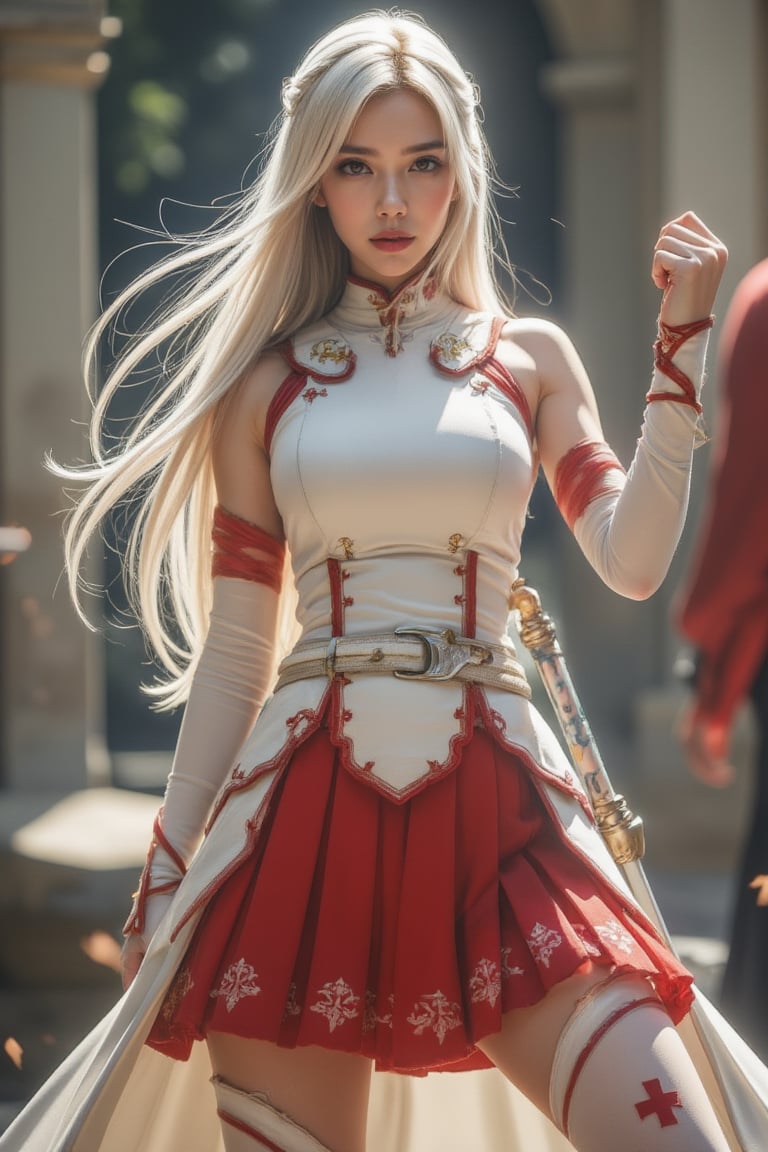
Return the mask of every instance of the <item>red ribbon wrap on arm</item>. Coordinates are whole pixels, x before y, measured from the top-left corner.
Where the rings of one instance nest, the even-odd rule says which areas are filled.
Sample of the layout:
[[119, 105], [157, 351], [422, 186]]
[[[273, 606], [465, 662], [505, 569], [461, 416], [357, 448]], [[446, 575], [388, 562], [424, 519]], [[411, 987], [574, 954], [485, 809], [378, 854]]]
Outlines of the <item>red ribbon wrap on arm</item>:
[[605, 474], [612, 471], [618, 471], [625, 475], [625, 470], [608, 444], [603, 441], [584, 440], [573, 446], [559, 461], [556, 470], [554, 484], [554, 496], [563, 517], [571, 530], [591, 502], [605, 494], [621, 492], [623, 484], [611, 479]]
[[266, 585], [276, 592], [280, 591], [282, 580], [285, 551], [285, 542], [272, 536], [257, 526], [227, 511], [219, 505], [215, 508], [212, 533], [213, 547], [212, 575], [243, 579]]

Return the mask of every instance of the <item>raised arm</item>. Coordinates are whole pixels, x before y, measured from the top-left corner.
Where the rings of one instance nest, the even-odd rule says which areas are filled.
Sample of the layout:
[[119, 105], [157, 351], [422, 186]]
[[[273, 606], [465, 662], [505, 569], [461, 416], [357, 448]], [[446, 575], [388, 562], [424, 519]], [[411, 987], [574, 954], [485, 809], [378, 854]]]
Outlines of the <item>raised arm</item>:
[[282, 525], [272, 494], [267, 457], [263, 447], [263, 414], [267, 400], [285, 373], [285, 365], [276, 357], [267, 357], [227, 401], [221, 412], [212, 449], [218, 503], [212, 528], [213, 600], [207, 636], [197, 664], [160, 813], [156, 821], [152, 843], [133, 908], [125, 928], [124, 983], [130, 983], [198, 845], [213, 800], [231, 768], [271, 686], [284, 552]]
[[727, 257], [725, 247], [694, 214], [687, 213], [663, 227], [654, 251], [651, 274], [655, 284], [663, 291], [653, 373], [643, 427], [632, 464], [626, 473], [604, 439], [594, 395], [584, 368], [568, 338], [554, 324], [534, 323], [518, 337], [536, 364], [539, 389], [536, 428], [541, 463], [558, 504], [589, 562], [609, 587], [630, 598], [641, 599], [653, 594], [665, 577], [680, 536], [687, 506], [691, 460], [700, 408], [699, 402], [711, 309]]

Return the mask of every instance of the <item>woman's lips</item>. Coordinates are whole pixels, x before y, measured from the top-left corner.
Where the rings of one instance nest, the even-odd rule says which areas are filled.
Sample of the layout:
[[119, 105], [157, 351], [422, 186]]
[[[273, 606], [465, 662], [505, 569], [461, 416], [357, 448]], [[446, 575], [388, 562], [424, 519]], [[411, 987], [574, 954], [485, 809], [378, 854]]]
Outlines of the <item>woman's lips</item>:
[[414, 236], [403, 235], [387, 236], [382, 235], [371, 238], [371, 242], [379, 251], [398, 252], [403, 250], [412, 244], [414, 240]]

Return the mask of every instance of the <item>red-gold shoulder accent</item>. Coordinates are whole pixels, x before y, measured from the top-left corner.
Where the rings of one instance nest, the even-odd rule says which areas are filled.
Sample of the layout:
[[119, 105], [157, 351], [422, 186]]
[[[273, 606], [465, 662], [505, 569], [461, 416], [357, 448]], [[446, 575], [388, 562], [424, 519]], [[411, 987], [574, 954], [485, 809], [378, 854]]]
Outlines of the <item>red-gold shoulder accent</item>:
[[494, 317], [485, 322], [478, 333], [479, 339], [473, 340], [448, 331], [435, 338], [431, 343], [429, 356], [430, 360], [441, 373], [450, 376], [460, 376], [475, 368], [481, 367], [495, 352], [502, 329], [506, 321], [504, 317]]
[[611, 493], [620, 493], [624, 483], [608, 477], [607, 472], [618, 472], [625, 476], [625, 470], [608, 444], [603, 441], [583, 440], [572, 447], [558, 462], [554, 480], [554, 496], [562, 515], [571, 529], [590, 503], [601, 496]]
[[353, 350], [345, 340], [332, 334], [321, 335], [310, 344], [308, 339], [302, 342], [298, 350], [293, 340], [284, 341], [277, 349], [286, 360], [293, 371], [309, 376], [317, 382], [326, 383], [342, 382], [350, 377], [354, 372], [357, 358]]
[[[269, 453], [276, 426], [281, 418], [305, 386], [308, 378], [319, 383], [338, 383], [347, 380], [354, 372], [356, 365], [356, 355], [349, 345], [342, 339], [331, 336], [324, 336], [312, 343], [304, 352], [298, 354], [293, 340], [287, 339], [274, 348], [285, 360], [291, 370], [275, 393], [268, 407], [265, 425], [265, 450]], [[310, 402], [318, 395], [326, 395], [325, 390], [306, 395]]]
[[470, 337], [457, 335], [449, 331], [438, 336], [430, 346], [430, 360], [441, 373], [452, 377], [461, 376], [472, 370], [480, 370], [485, 378], [507, 397], [517, 409], [525, 425], [530, 441], [534, 441], [534, 424], [527, 398], [521, 387], [510, 371], [495, 355], [506, 317], [494, 316], [478, 332], [470, 333]]
[[286, 543], [272, 536], [256, 525], [225, 510], [219, 505], [215, 509], [212, 533], [213, 547], [212, 575], [237, 578], [263, 584], [278, 592], [281, 586]]

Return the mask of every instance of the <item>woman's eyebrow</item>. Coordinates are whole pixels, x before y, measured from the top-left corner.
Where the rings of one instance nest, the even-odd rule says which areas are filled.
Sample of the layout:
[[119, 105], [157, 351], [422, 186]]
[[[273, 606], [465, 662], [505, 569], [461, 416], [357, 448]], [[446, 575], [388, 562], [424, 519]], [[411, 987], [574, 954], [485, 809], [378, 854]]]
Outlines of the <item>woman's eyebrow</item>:
[[[443, 139], [435, 139], [420, 144], [412, 145], [401, 150], [403, 155], [446, 148]], [[342, 145], [339, 149], [339, 154], [351, 154], [367, 156], [378, 156], [380, 152], [376, 149], [364, 146], [358, 146], [348, 143]]]

